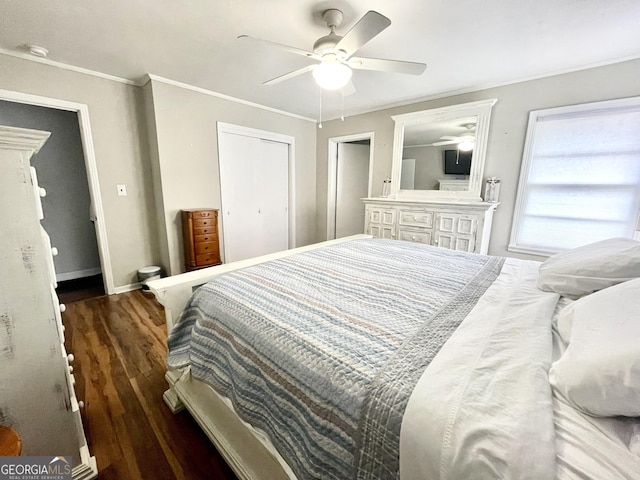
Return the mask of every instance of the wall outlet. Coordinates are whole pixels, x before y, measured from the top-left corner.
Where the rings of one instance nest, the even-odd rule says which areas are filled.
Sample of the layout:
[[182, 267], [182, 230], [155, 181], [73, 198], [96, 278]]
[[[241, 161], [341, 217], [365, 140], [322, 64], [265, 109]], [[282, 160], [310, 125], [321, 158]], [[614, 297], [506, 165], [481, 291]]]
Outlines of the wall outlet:
[[117, 190], [118, 196], [127, 196], [126, 185], [122, 184], [118, 184], [117, 186]]

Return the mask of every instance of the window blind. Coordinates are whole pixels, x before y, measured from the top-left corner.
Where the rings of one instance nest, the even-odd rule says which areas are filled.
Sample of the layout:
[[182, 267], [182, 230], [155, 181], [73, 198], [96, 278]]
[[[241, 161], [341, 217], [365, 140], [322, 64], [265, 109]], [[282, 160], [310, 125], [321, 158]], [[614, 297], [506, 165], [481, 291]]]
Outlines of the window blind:
[[532, 253], [553, 253], [611, 237], [634, 237], [638, 228], [640, 205], [640, 101], [639, 104], [591, 109], [563, 107], [556, 113], [552, 110], [542, 114], [531, 116], [530, 122], [536, 122], [529, 127], [523, 167], [510, 249], [528, 251]]

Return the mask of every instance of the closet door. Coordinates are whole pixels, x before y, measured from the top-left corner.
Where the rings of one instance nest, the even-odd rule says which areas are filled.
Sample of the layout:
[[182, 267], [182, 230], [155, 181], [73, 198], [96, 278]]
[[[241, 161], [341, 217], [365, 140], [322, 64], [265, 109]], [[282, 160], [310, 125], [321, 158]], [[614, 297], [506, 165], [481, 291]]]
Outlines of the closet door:
[[232, 133], [222, 132], [219, 136], [219, 154], [222, 207], [222, 228], [224, 241], [225, 261], [227, 263], [287, 249], [289, 236], [288, 205], [289, 191], [288, 164], [289, 160], [287, 144], [265, 140], [259, 138]]
[[253, 256], [262, 255], [288, 249], [289, 245], [289, 225], [288, 202], [289, 195], [288, 154], [288, 145], [283, 143], [264, 140], [261, 140], [261, 157], [255, 164], [255, 197], [257, 201], [257, 229], [261, 234], [260, 238], [254, 238], [255, 246]]

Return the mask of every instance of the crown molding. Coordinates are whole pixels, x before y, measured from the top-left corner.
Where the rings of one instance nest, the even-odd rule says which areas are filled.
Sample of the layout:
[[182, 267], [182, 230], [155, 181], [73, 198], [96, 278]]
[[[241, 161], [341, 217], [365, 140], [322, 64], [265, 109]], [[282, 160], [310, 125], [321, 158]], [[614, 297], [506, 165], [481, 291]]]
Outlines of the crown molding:
[[151, 80], [163, 83], [188, 90], [222, 99], [260, 109], [287, 116], [298, 119], [316, 123], [316, 120], [311, 118], [281, 110], [256, 103], [216, 92], [169, 79], [150, 73], [145, 75], [140, 83], [141, 87], [145, 85]]
[[[10, 50], [0, 47], [0, 54], [44, 64], [71, 71], [134, 86], [142, 87], [152, 80], [215, 97], [294, 118], [316, 123], [316, 119], [307, 117], [256, 103], [162, 77], [154, 74], [146, 74], [137, 81], [116, 76], [55, 61], [48, 59]], [[465, 94], [527, 82], [591, 69], [625, 62], [640, 59], [640, 53], [599, 62], [523, 77], [513, 80], [475, 85], [461, 89], [442, 92], [431, 95], [401, 101], [368, 108], [359, 109], [349, 112], [348, 116], [351, 117], [430, 101]], [[336, 120], [341, 117], [326, 118], [324, 122]]]
[[[436, 100], [449, 97], [482, 91], [542, 79], [548, 78], [560, 75], [583, 71], [606, 66], [640, 59], [640, 54], [635, 54], [610, 60], [554, 71], [523, 77], [513, 80], [475, 85], [461, 89], [447, 91], [423, 97], [415, 98], [387, 104], [380, 106], [362, 109], [349, 112], [348, 116], [352, 117], [380, 111]], [[326, 122], [340, 119], [340, 117], [334, 117], [324, 120]]]
[[8, 50], [0, 47], [0, 54], [47, 65], [83, 74], [122, 83], [127, 85], [138, 86], [138, 83], [132, 80], [111, 75], [100, 72], [55, 61], [45, 58], [36, 57], [32, 55], [24, 53]]

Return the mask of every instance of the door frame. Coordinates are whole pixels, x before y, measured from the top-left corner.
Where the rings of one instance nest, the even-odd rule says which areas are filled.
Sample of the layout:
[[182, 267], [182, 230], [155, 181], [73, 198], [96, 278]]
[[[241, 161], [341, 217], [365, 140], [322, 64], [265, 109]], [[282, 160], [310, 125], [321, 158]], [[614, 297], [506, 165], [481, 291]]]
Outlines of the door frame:
[[241, 135], [270, 141], [283, 143], [288, 145], [288, 248], [290, 249], [296, 246], [295, 198], [295, 137], [283, 134], [217, 121], [217, 130], [218, 165], [220, 180], [220, 201], [222, 216], [221, 216], [223, 240], [223, 252], [225, 262], [226, 260], [226, 235], [224, 225], [224, 200], [222, 188], [222, 181], [220, 173], [220, 166], [221, 162], [219, 145], [221, 134], [226, 133]]
[[100, 190], [97, 165], [90, 123], [88, 105], [80, 103], [36, 95], [0, 89], [0, 100], [74, 112], [77, 114], [89, 189], [90, 198], [96, 218], [94, 224], [105, 292], [110, 295], [116, 293], [114, 284], [112, 268], [108, 245], [106, 224]]
[[371, 197], [372, 193], [373, 166], [374, 152], [374, 144], [375, 132], [367, 132], [337, 137], [332, 137], [328, 139], [328, 176], [327, 209], [327, 217], [326, 240], [335, 239], [336, 219], [335, 211], [336, 207], [337, 181], [336, 176], [337, 172], [338, 150], [339, 143], [345, 143], [363, 140], [369, 140], [369, 146], [370, 150], [369, 159], [368, 197]]

